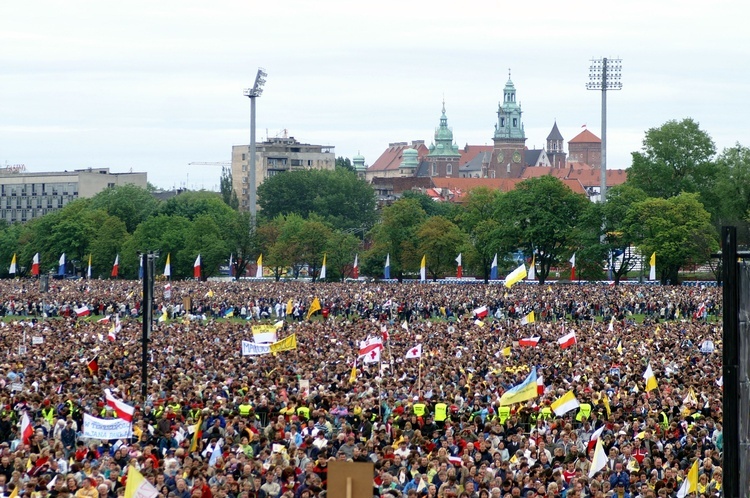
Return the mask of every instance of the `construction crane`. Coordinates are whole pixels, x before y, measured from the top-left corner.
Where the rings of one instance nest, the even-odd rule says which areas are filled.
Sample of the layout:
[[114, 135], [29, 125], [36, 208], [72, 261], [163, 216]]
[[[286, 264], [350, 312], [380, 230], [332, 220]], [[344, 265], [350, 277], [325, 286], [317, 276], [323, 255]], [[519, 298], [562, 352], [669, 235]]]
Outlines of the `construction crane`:
[[192, 162], [188, 163], [188, 165], [209, 166], [223, 166], [221, 167], [231, 166], [231, 162], [223, 161], [221, 162]]

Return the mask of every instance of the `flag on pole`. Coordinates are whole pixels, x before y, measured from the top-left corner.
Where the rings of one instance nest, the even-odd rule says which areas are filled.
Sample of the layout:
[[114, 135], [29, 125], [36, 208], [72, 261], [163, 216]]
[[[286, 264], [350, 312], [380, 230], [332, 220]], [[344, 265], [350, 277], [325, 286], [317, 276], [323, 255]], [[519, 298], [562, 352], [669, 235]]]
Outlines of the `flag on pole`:
[[87, 277], [90, 281], [91, 278], [92, 272], [92, 256], [90, 253], [88, 264], [87, 273]]
[[17, 270], [16, 258], [16, 254], [14, 252], [12, 259], [9, 269], [9, 274], [16, 274]]
[[536, 280], [535, 267], [535, 254], [532, 255], [532, 259], [528, 272], [527, 279], [531, 281], [532, 281]]
[[502, 350], [501, 352], [504, 357], [510, 357], [511, 355], [511, 348], [512, 347], [508, 346], [503, 349]]
[[113, 323], [108, 332], [108, 336], [107, 337], [110, 342], [114, 342], [116, 339], [116, 333], [117, 325]]
[[105, 389], [105, 394], [106, 404], [113, 409], [117, 417], [129, 422], [132, 422], [135, 409], [136, 408], [128, 404], [112, 395], [110, 389]]
[[21, 424], [21, 437], [23, 445], [30, 444], [30, 440], [34, 432], [34, 429], [26, 410], [22, 413]]
[[61, 276], [65, 274], [65, 253], [62, 253], [61, 258], [60, 256], [59, 262], [58, 275], [62, 275]]
[[558, 343], [562, 349], [566, 349], [576, 344], [577, 342], [575, 331], [571, 331], [558, 339]]
[[199, 279], [201, 278], [201, 255], [199, 254], [196, 259], [194, 263], [194, 278]]
[[483, 319], [487, 317], [489, 311], [487, 307], [485, 306], [480, 306], [482, 307], [475, 308], [473, 311], [474, 316], [479, 319]]
[[613, 332], [614, 330], [614, 323], [615, 319], [614, 314], [611, 318], [608, 328], [608, 332]]
[[656, 252], [653, 252], [650, 259], [650, 269], [649, 280], [653, 281], [656, 280]]
[[234, 276], [234, 271], [233, 264], [234, 266], [233, 259], [233, 255], [234, 254], [230, 253], [229, 263], [228, 264], [229, 268], [230, 276]]
[[141, 280], [143, 279], [143, 257], [142, 255], [139, 259], [139, 266], [138, 275], [138, 279]]
[[215, 467], [218, 460], [218, 458], [222, 456], [222, 447], [224, 443], [224, 439], [220, 438], [214, 446], [213, 450], [209, 459], [209, 467]]
[[699, 468], [698, 463], [700, 459], [696, 458], [681, 486], [677, 494], [677, 498], [684, 498], [689, 494], [697, 491], [698, 485]]
[[[164, 271], [163, 275], [166, 277], [171, 277], [171, 270], [170, 253], [168, 253], [167, 257]], [[141, 260], [141, 265], [143, 264]]]
[[498, 267], [497, 254], [495, 254], [491, 266], [490, 279], [493, 280], [497, 280], [498, 278]]
[[654, 374], [650, 363], [649, 363], [646, 370], [643, 375], [646, 382], [645, 390], [648, 392], [654, 389], [658, 389], [658, 384]]
[[570, 279], [572, 280], [576, 280], [576, 270], [575, 272], [576, 266], [576, 253], [574, 253], [570, 259], [569, 261], [571, 264], [571, 275]]
[[119, 254], [116, 254], [116, 259], [115, 259], [111, 273], [111, 277], [115, 278], [118, 276], [119, 270]]
[[255, 278], [262, 278], [263, 276], [263, 258], [262, 254], [260, 254], [256, 262], [256, 273]]
[[33, 258], [32, 263], [32, 272], [31, 270], [32, 275], [38, 276], [40, 273], [40, 258], [39, 253], [36, 253]]
[[369, 338], [364, 341], [360, 341], [359, 354], [358, 358], [362, 358], [364, 363], [371, 363], [380, 361], [380, 356], [383, 345], [382, 338], [376, 337], [374, 338]]
[[596, 440], [596, 441], [594, 454], [590, 468], [589, 473], [589, 478], [592, 478], [594, 475], [605, 467], [607, 463], [607, 456], [603, 448], [602, 443], [600, 438]]
[[455, 261], [457, 262], [457, 278], [462, 278], [462, 255], [460, 252], [459, 254]]
[[124, 494], [124, 498], [153, 498], [157, 497], [159, 493], [155, 487], [132, 465], [128, 465], [128, 469], [126, 485]]
[[321, 267], [319, 276], [319, 280], [325, 280], [326, 278], [326, 265], [327, 255], [328, 254], [324, 253], [322, 265]]
[[501, 397], [500, 402], [500, 406], [505, 406], [523, 402], [537, 397], [537, 374], [536, 367], [533, 367], [530, 373], [524, 381], [505, 392]]
[[87, 367], [91, 375], [95, 375], [97, 374], [99, 370], [98, 361], [98, 356], [97, 354], [94, 358], [87, 362]]
[[390, 257], [388, 252], [387, 256], [384, 269], [384, 277], [385, 279], [389, 279], [391, 278], [390, 273]]
[[536, 347], [540, 341], [540, 337], [530, 337], [526, 338], [523, 338], [519, 340], [519, 346], [526, 347]]
[[426, 282], [426, 255], [423, 255], [423, 257], [421, 261], [420, 270], [420, 281], [422, 282]]
[[357, 373], [357, 359], [355, 358], [350, 375], [349, 380], [350, 384], [355, 382], [356, 381]]
[[202, 436], [202, 416], [199, 416], [197, 423], [193, 427], [193, 434], [189, 450], [191, 453], [197, 450], [200, 441]]
[[405, 358], [408, 359], [414, 359], [421, 358], [422, 354], [422, 344], [417, 344], [416, 346], [406, 351]]
[[590, 439], [587, 445], [587, 452], [594, 448], [595, 448], [596, 441], [600, 438], [603, 432], [606, 427], [606, 423], [605, 425], [603, 425], [592, 434]]
[[358, 279], [359, 277], [358, 258], [358, 254], [355, 254], [354, 265], [353, 263], [352, 274], [352, 278], [354, 279]]
[[308, 319], [309, 320], [313, 313], [320, 310], [321, 309], [321, 305], [319, 299], [315, 297], [309, 307], [306, 319]]
[[535, 321], [535, 316], [534, 311], [532, 311], [529, 313], [521, 319], [521, 324], [524, 325], [532, 323], [536, 322]]
[[571, 389], [562, 396], [553, 402], [552, 402], [550, 406], [553, 411], [557, 416], [561, 417], [568, 412], [572, 410], [576, 409], [581, 405]]
[[537, 379], [537, 392], [540, 396], [544, 394], [545, 388], [542, 376], [538, 376]]
[[91, 314], [91, 310], [85, 305], [82, 306], [78, 308], [74, 308], [74, 311], [77, 317], [89, 316]]
[[514, 270], [508, 275], [507, 275], [505, 279], [504, 284], [507, 288], [511, 288], [514, 284], [522, 280], [527, 276], [527, 272], [523, 261], [520, 266]]

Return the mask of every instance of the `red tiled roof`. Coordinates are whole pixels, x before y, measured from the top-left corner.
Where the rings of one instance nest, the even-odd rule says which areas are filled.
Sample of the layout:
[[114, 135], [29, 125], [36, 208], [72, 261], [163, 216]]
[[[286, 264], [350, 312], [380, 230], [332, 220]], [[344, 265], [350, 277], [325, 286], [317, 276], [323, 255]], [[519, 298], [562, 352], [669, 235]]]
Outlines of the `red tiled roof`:
[[601, 139], [599, 138], [587, 129], [585, 129], [575, 137], [567, 143], [601, 143]]
[[[454, 190], [460, 190], [462, 194], [461, 197], [466, 193], [473, 189], [481, 186], [506, 192], [514, 189], [518, 183], [524, 180], [523, 178], [504, 179], [474, 178], [432, 178], [432, 181], [436, 188], [446, 188]], [[585, 191], [580, 182], [576, 179], [563, 179], [562, 182], [568, 186], [573, 192], [585, 195]], [[554, 168], [546, 168], [551, 170]]]
[[[568, 172], [567, 178], [572, 179], [577, 179], [584, 187], [600, 186], [601, 178], [601, 171], [598, 169], [585, 168], [581, 169], [575, 169], [571, 168]], [[606, 182], [608, 187], [618, 186], [627, 180], [627, 170], [607, 169]]]
[[[401, 164], [403, 151], [408, 148], [413, 148], [409, 143], [397, 143], [389, 146], [373, 164], [367, 170], [371, 172], [376, 171], [382, 171], [398, 169], [399, 165]], [[418, 156], [420, 162], [425, 155], [429, 153], [429, 149], [422, 142], [417, 146]]]
[[563, 168], [554, 168], [542, 166], [530, 166], [525, 168], [521, 176], [524, 179], [531, 178], [535, 178], [543, 176], [550, 175], [559, 178], [565, 178], [566, 174], [568, 170]]
[[485, 152], [492, 152], [494, 146], [490, 145], [466, 145], [464, 148], [459, 150], [461, 156], [459, 162], [459, 166], [462, 166], [473, 160], [478, 154]]

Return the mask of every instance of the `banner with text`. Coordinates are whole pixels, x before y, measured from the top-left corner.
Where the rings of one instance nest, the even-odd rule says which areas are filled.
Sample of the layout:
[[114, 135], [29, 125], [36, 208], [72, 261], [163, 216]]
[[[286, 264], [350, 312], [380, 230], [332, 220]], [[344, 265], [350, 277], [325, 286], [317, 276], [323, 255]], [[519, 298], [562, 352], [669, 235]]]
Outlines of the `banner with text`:
[[242, 340], [242, 356], [257, 355], [270, 354], [270, 345], [265, 345], [257, 344], [253, 342]]
[[120, 439], [132, 437], [131, 423], [121, 419], [100, 419], [84, 413], [83, 424], [83, 433], [81, 437], [105, 440]]
[[256, 325], [252, 326], [253, 338], [254, 342], [259, 344], [264, 343], [272, 343], [277, 341], [277, 328], [273, 325]]

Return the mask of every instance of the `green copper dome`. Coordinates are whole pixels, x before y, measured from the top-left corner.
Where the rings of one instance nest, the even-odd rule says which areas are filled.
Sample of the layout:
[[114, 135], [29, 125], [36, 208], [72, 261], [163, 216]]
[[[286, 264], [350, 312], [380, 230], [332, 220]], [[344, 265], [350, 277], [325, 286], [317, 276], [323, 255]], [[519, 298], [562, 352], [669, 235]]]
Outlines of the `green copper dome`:
[[402, 156], [402, 161], [399, 167], [401, 168], [414, 169], [418, 168], [418, 152], [416, 149], [408, 148], [403, 151]]
[[428, 155], [432, 157], [437, 156], [460, 157], [460, 153], [458, 151], [458, 146], [453, 143], [453, 133], [447, 124], [447, 117], [445, 111], [445, 104], [443, 101], [442, 115], [441, 115], [439, 127], [435, 129], [434, 144], [430, 146], [430, 151]]
[[358, 154], [353, 157], [352, 162], [354, 168], [356, 172], [364, 171], [366, 170], [365, 163], [365, 158], [358, 151]]

